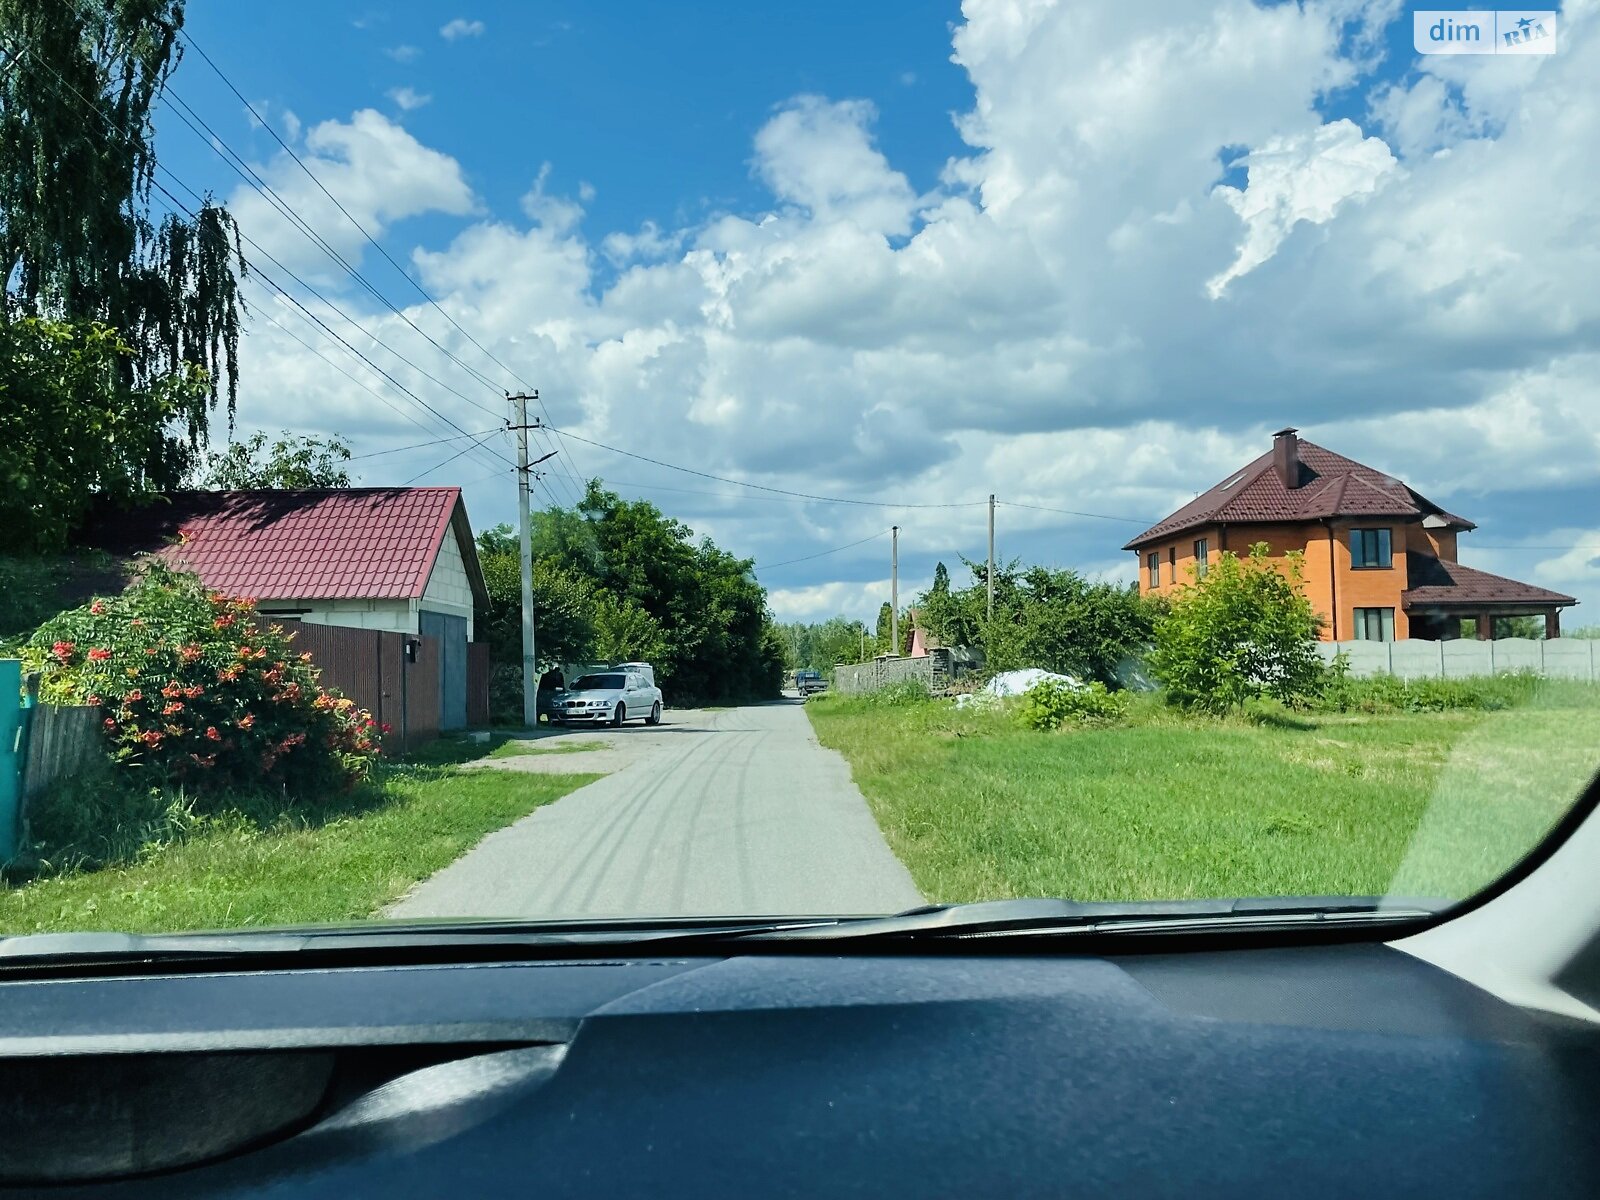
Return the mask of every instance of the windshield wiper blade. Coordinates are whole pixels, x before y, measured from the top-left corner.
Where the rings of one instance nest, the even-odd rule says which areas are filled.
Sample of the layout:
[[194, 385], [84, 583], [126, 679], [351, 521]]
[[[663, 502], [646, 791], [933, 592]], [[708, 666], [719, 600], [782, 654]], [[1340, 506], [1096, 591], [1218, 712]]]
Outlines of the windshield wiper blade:
[[660, 954], [739, 952], [740, 947], [817, 942], [869, 944], [949, 939], [1113, 933], [1141, 933], [1332, 922], [1406, 922], [1431, 917], [1449, 906], [1447, 900], [1324, 896], [1320, 897], [1268, 897], [1202, 901], [1086, 902], [1051, 899], [1025, 899], [927, 906], [888, 916], [809, 916], [778, 918], [684, 918], [647, 921], [607, 920], [430, 922], [169, 934], [79, 933], [22, 935], [0, 939], [0, 969], [52, 963], [64, 965], [219, 962], [323, 954], [420, 950], [541, 950], [552, 952], [637, 951]]

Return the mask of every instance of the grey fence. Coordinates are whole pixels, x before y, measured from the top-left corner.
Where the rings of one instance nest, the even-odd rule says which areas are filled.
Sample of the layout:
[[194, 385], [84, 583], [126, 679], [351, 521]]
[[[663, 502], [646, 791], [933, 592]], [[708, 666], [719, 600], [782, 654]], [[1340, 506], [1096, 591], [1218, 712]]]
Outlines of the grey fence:
[[892, 658], [854, 665], [837, 665], [834, 670], [834, 690], [842, 694], [855, 695], [867, 693], [891, 684], [908, 680], [919, 680], [931, 691], [940, 691], [946, 686], [948, 670], [943, 658], [937, 654], [906, 658]]
[[1600, 682], [1600, 640], [1574, 638], [1542, 640], [1510, 638], [1495, 640], [1458, 639], [1447, 641], [1405, 640], [1391, 642], [1355, 641], [1319, 643], [1318, 650], [1328, 662], [1341, 653], [1346, 656], [1352, 676], [1390, 674], [1403, 678], [1446, 678], [1484, 675], [1525, 670], [1549, 677]]

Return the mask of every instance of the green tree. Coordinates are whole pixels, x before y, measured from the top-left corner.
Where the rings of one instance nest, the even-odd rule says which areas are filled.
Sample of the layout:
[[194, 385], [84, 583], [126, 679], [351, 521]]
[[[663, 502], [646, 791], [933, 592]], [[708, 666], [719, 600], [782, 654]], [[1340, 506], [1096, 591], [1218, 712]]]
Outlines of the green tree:
[[1203, 579], [1179, 588], [1168, 610], [1155, 624], [1155, 647], [1148, 660], [1153, 673], [1165, 684], [1171, 702], [1216, 712], [1236, 708], [1249, 699], [1267, 695], [1287, 703], [1311, 695], [1320, 688], [1326, 670], [1315, 648], [1321, 621], [1304, 594], [1300, 554], [1290, 553], [1282, 567], [1268, 556], [1265, 543], [1257, 543], [1245, 559], [1225, 551]]
[[887, 654], [893, 652], [892, 640], [892, 630], [893, 611], [891, 605], [887, 601], [881, 605], [878, 615], [875, 628], [875, 654]]
[[[595, 656], [594, 585], [550, 560], [535, 560], [533, 580], [537, 664], [541, 674], [566, 662], [581, 662]], [[492, 661], [507, 666], [521, 666], [521, 576], [516, 539], [505, 525], [481, 532], [478, 538], [480, 563], [490, 603], [486, 612], [477, 614], [475, 622], [479, 638], [489, 643]]]
[[198, 376], [205, 386], [183, 389], [156, 426], [168, 443], [146, 471], [160, 488], [174, 486], [206, 437], [210, 413], [225, 391], [230, 423], [237, 394], [240, 317], [244, 307], [237, 283], [247, 270], [234, 221], [225, 209], [203, 200], [192, 216], [157, 216], [150, 204], [156, 164], [151, 113], [181, 55], [182, 0], [0, 0], [0, 36], [8, 58], [0, 72], [0, 247], [6, 279], [6, 313], [98, 324], [117, 330], [130, 351], [117, 360], [122, 392], [151, 392], [162, 378]]
[[182, 455], [163, 431], [205, 388], [198, 372], [187, 368], [135, 386], [122, 368], [130, 351], [114, 330], [98, 324], [71, 324], [25, 317], [0, 321], [0, 481], [0, 551], [43, 552], [58, 550], [89, 512], [97, 495], [124, 502], [162, 485], [182, 468]]
[[653, 663], [665, 657], [668, 651], [668, 641], [661, 627], [645, 610], [632, 600], [620, 599], [608, 592], [601, 591], [595, 594], [593, 603], [594, 653], [599, 659], [610, 662], [643, 661]]
[[200, 487], [215, 490], [349, 488], [350, 476], [342, 464], [351, 458], [350, 448], [337, 436], [325, 440], [283, 432], [280, 438], [268, 445], [266, 433], [258, 431], [245, 440], [230, 442], [224, 451], [211, 453], [199, 481]]

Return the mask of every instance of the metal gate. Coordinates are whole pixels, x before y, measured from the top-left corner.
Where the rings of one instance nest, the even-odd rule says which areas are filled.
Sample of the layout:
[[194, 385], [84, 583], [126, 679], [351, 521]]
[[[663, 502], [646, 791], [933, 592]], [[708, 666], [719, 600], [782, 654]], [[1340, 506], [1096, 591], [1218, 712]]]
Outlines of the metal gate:
[[467, 619], [462, 616], [425, 611], [419, 614], [421, 635], [439, 640], [440, 728], [446, 730], [461, 729], [467, 726]]

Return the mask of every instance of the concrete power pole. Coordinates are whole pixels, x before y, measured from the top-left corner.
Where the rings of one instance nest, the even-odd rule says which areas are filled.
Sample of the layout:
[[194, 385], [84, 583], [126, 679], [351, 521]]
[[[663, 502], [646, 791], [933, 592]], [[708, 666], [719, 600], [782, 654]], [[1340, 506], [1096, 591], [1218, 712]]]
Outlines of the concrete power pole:
[[527, 400], [538, 397], [536, 391], [532, 397], [522, 393], [509, 398], [517, 405], [519, 548], [521, 583], [523, 717], [526, 728], [537, 727], [537, 675], [534, 613], [532, 587], [530, 494], [531, 480], [528, 446]]
[[900, 653], [898, 606], [898, 525], [892, 527], [891, 586], [891, 653], [896, 655]]
[[994, 549], [995, 495], [990, 494], [988, 498], [988, 546], [987, 569], [987, 619], [992, 622], [993, 618], [995, 558]]

